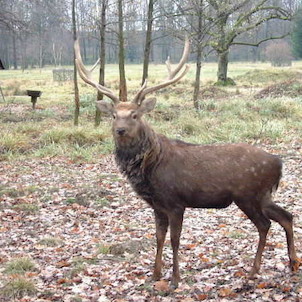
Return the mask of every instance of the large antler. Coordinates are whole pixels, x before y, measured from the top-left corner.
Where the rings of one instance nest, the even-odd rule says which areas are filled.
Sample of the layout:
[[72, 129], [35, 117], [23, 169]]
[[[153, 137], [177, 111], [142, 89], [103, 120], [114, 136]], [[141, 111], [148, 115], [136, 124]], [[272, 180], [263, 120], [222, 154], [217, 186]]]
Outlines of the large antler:
[[75, 61], [77, 68], [79, 74], [83, 80], [84, 81], [89, 84], [96, 88], [98, 91], [102, 93], [108, 97], [116, 104], [119, 102], [119, 98], [116, 96], [114, 94], [111, 90], [101, 85], [97, 82], [93, 80], [91, 76], [92, 72], [99, 62], [100, 59], [95, 63], [91, 70], [87, 70], [84, 65], [81, 57], [80, 48], [78, 40], [76, 40], [74, 44], [75, 56]]
[[[187, 59], [189, 55], [189, 51], [190, 45], [189, 40], [190, 39], [186, 38], [185, 44], [182, 57], [178, 64], [174, 70], [172, 70], [170, 61], [169, 56], [166, 62], [167, 67], [169, 75], [167, 79], [163, 82], [155, 86], [147, 88], [147, 80], [145, 80], [145, 81], [141, 88], [136, 95], [133, 100], [134, 103], [138, 104], [144, 99], [147, 94], [154, 92], [169, 85], [173, 84], [180, 80], [189, 70], [190, 66], [186, 64]], [[185, 67], [181, 73], [177, 76], [177, 75], [182, 69], [184, 65], [186, 66]]]

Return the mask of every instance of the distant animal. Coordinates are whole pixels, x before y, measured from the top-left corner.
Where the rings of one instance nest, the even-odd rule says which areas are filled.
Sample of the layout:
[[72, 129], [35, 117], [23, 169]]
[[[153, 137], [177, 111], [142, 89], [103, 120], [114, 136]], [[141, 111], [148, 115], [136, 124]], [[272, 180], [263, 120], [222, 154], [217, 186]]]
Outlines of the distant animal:
[[149, 94], [179, 81], [187, 72], [190, 68], [185, 64], [189, 53], [189, 43], [187, 39], [182, 57], [176, 68], [172, 70], [169, 60], [167, 64], [169, 75], [168, 79], [153, 87], [147, 88], [146, 81], [134, 98], [132, 102], [119, 102], [119, 98], [109, 89], [101, 85], [92, 79], [91, 74], [84, 66], [80, 53], [79, 43], [75, 42], [76, 63], [78, 71], [83, 80], [111, 99], [113, 103], [98, 101], [97, 106], [100, 111], [108, 113], [113, 117], [112, 132], [115, 144], [115, 159], [122, 173], [126, 175], [130, 183], [139, 196], [147, 202], [154, 210], [156, 229], [157, 250], [153, 275], [153, 280], [161, 279], [163, 247], [167, 230], [169, 226], [173, 253], [173, 269], [171, 286], [176, 288], [180, 280], [178, 253], [184, 213], [185, 208], [227, 208], [233, 201], [257, 227], [260, 237], [256, 256], [250, 274], [250, 278], [259, 272], [262, 254], [266, 243], [266, 237], [271, 224], [271, 220], [278, 222], [284, 229], [286, 233], [290, 266], [293, 271], [298, 270], [299, 264], [294, 245], [292, 214], [274, 203], [271, 196], [273, 191], [277, 189], [282, 174], [282, 164], [279, 158], [253, 146], [246, 144], [200, 145], [187, 143], [179, 140], [170, 139], [165, 136], [155, 132], [142, 117], [155, 108], [156, 98], [144, 98]]

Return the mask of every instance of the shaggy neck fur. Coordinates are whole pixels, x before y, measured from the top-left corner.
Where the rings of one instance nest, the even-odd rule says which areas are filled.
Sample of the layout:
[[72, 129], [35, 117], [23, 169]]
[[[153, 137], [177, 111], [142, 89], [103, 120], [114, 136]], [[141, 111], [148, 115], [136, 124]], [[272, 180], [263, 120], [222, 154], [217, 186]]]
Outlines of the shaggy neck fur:
[[152, 202], [151, 198], [152, 194], [152, 187], [150, 183], [150, 178], [154, 169], [157, 165], [159, 161], [161, 150], [159, 136], [143, 121], [138, 136], [133, 139], [129, 144], [119, 144], [117, 139], [115, 142], [116, 146], [115, 155], [116, 161], [122, 173], [126, 175], [134, 190], [144, 199], [148, 202]]

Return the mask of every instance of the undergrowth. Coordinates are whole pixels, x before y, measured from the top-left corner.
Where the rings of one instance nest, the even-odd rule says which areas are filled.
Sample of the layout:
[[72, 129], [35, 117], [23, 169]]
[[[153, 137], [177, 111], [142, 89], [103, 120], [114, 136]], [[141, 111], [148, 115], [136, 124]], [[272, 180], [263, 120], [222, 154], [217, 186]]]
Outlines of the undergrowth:
[[[272, 77], [277, 79], [284, 80], [284, 76], [295, 75], [294, 71], [263, 70], [253, 69], [235, 77], [238, 86], [234, 88], [215, 87], [211, 86], [201, 91], [200, 98], [200, 111], [196, 112], [193, 108], [191, 98], [193, 87], [192, 82], [193, 73], [189, 74], [188, 78], [174, 86], [161, 90], [157, 95], [157, 104], [155, 110], [145, 117], [156, 131], [171, 138], [180, 139], [190, 142], [204, 144], [234, 142], [265, 143], [276, 144], [280, 142], [289, 142], [298, 137], [301, 132], [302, 108], [301, 98], [297, 98], [283, 96], [277, 98], [267, 97], [256, 99], [251, 95], [244, 94], [244, 85], [249, 82], [257, 87], [261, 80], [269, 81]], [[53, 83], [51, 91], [47, 79], [50, 75], [49, 71], [45, 71], [39, 82], [35, 73], [30, 80], [28, 73], [23, 81], [18, 73], [15, 85], [13, 80], [8, 79], [4, 91], [11, 92], [17, 87], [22, 89], [37, 85], [43, 90], [42, 99], [37, 101], [38, 109], [32, 112], [29, 98], [14, 96], [4, 102], [0, 103], [0, 160], [9, 160], [38, 157], [64, 156], [74, 161], [97, 162], [99, 157], [113, 151], [113, 145], [110, 128], [111, 118], [103, 116], [99, 128], [94, 127], [95, 104], [96, 94], [93, 88], [80, 82], [81, 107], [80, 126], [73, 126], [73, 113], [72, 86], [70, 82], [63, 84]], [[129, 76], [129, 100], [136, 91], [139, 73], [135, 68]], [[109, 72], [108, 84], [112, 88], [116, 84], [114, 80], [115, 74]], [[149, 83], [150, 87], [159, 80], [151, 76]], [[156, 66], [155, 71], [162, 74], [161, 67]]]

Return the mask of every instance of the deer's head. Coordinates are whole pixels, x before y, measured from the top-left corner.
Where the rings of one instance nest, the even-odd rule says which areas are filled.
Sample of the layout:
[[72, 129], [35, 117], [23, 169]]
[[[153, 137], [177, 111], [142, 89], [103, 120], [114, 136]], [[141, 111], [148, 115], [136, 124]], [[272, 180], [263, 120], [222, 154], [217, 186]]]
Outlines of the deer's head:
[[78, 39], [74, 44], [76, 60], [75, 59], [78, 72], [83, 80], [94, 87], [103, 94], [110, 98], [113, 102], [99, 101], [96, 102], [97, 107], [100, 111], [111, 115], [113, 118], [112, 128], [113, 134], [116, 140], [121, 143], [125, 143], [132, 141], [135, 139], [144, 125], [142, 118], [143, 114], [150, 112], [154, 109], [156, 102], [156, 98], [146, 98], [146, 95], [179, 81], [189, 70], [189, 65], [185, 65], [189, 54], [189, 40], [186, 39], [182, 57], [177, 66], [172, 70], [169, 58], [166, 62], [167, 69], [169, 74], [168, 78], [157, 85], [152, 87], [147, 87], [147, 82], [146, 80], [131, 102], [120, 102], [119, 98], [109, 89], [106, 87], [93, 80], [91, 75], [93, 70], [97, 65], [99, 61], [97, 61], [90, 71], [86, 69], [82, 61]]
[[136, 104], [132, 102], [121, 102], [115, 105], [111, 103], [104, 101], [97, 101], [97, 107], [100, 111], [111, 115], [113, 119], [112, 126], [112, 132], [115, 139], [119, 144], [127, 145], [133, 143], [137, 137], [139, 137], [140, 130], [144, 129], [144, 123], [141, 118], [143, 114], [152, 111], [155, 106], [156, 100], [155, 98], [149, 98], [143, 100], [140, 105]]

